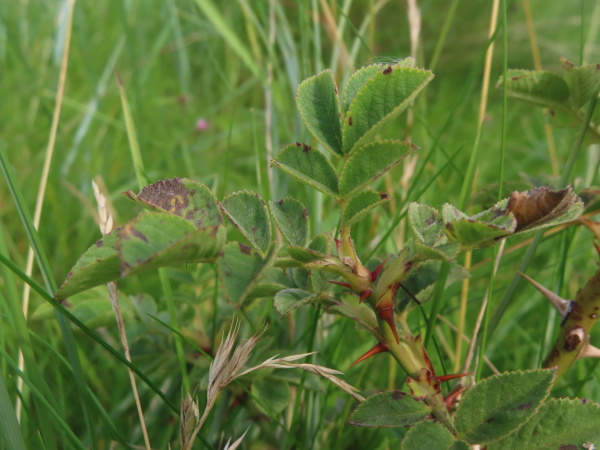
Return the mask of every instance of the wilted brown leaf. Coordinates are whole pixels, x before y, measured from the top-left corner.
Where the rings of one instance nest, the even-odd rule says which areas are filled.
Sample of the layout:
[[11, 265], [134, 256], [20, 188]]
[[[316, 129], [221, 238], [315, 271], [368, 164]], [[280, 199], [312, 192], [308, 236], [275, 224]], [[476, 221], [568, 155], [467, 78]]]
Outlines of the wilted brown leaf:
[[524, 192], [513, 192], [510, 196], [507, 206], [507, 211], [512, 212], [517, 220], [516, 232], [546, 223], [566, 213], [569, 207], [580, 200], [574, 193], [572, 187], [568, 187], [564, 189], [556, 191], [544, 186], [535, 188]]

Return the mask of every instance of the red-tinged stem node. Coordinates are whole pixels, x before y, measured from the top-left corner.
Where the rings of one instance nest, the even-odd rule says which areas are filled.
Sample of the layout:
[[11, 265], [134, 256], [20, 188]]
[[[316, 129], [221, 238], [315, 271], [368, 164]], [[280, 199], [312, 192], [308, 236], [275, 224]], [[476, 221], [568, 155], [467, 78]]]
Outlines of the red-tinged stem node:
[[352, 363], [349, 367], [350, 368], [376, 354], [388, 351], [388, 347], [384, 344], [382, 343], [378, 343], [377, 345], [368, 351]]
[[364, 300], [372, 295], [372, 291], [371, 289], [367, 289], [361, 293], [359, 300], [359, 303], [362, 303]]
[[385, 264], [389, 259], [388, 257], [386, 260], [385, 260], [377, 266], [377, 268], [371, 272], [371, 281], [374, 282], [376, 281], [379, 274], [383, 268]]
[[463, 386], [454, 391], [444, 398], [444, 403], [445, 403], [448, 410], [451, 410], [452, 407], [455, 402], [459, 396], [467, 387], [468, 386]]
[[434, 378], [441, 382], [443, 382], [463, 377], [471, 375], [473, 375], [473, 371], [469, 373], [451, 374], [439, 376], [434, 376]]
[[394, 314], [394, 310], [393, 305], [389, 306], [386, 306], [382, 308], [378, 309], [378, 314], [380, 319], [384, 320], [390, 327], [394, 335], [396, 342], [399, 343], [399, 339], [395, 323]]

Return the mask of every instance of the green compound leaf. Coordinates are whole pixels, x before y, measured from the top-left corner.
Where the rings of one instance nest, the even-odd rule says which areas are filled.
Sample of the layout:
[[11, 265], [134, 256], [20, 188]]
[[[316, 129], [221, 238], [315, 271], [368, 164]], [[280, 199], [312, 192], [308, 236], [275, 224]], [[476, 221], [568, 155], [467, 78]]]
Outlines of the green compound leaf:
[[564, 78], [568, 86], [570, 95], [570, 102], [573, 107], [580, 108], [593, 98], [594, 95], [598, 95], [600, 88], [600, 65], [594, 64], [577, 67], [572, 63], [564, 58], [561, 58], [562, 65], [566, 72]]
[[226, 294], [228, 299], [237, 306], [241, 306], [257, 284], [260, 282], [273, 265], [275, 254], [274, 250], [275, 246], [271, 246], [266, 257], [263, 258], [259, 252], [245, 245], [238, 242], [229, 242], [224, 248], [222, 257], [218, 259], [217, 264], [218, 273], [223, 282]]
[[413, 145], [405, 142], [394, 140], [384, 140], [371, 143], [354, 150], [346, 162], [340, 174], [339, 185], [339, 191], [342, 196], [347, 196], [379, 177], [411, 153], [418, 148]]
[[327, 255], [318, 251], [313, 250], [308, 248], [297, 246], [289, 246], [287, 249], [288, 253], [293, 259], [302, 263], [308, 263], [325, 259]]
[[120, 267], [123, 276], [154, 269], [168, 265], [204, 262], [214, 262], [222, 249], [226, 239], [226, 232], [223, 225], [198, 229], [190, 222], [180, 217], [164, 213], [148, 213], [139, 216], [126, 224], [119, 231], [119, 239], [117, 245], [121, 262]]
[[555, 370], [539, 369], [528, 371], [508, 372], [483, 380], [473, 387], [467, 390], [457, 408], [455, 419], [456, 429], [460, 438], [471, 444], [487, 444], [505, 437], [516, 430], [529, 420], [537, 411], [543, 401], [547, 396], [555, 378]]
[[[366, 82], [370, 79], [377, 73], [384, 70], [389, 66], [386, 64], [371, 64], [373, 65], [365, 66], [357, 71], [351, 76], [346, 85], [344, 93], [343, 112], [346, 113], [357, 94]], [[416, 67], [416, 63], [413, 57], [409, 57], [393, 63], [396, 67]]]
[[289, 174], [295, 177], [304, 183], [314, 187], [324, 193], [333, 197], [339, 197], [337, 172], [331, 162], [320, 152], [305, 144], [291, 144], [283, 148], [272, 162], [272, 165], [276, 165]]
[[[442, 213], [445, 224], [445, 232], [449, 240], [460, 243], [463, 250], [469, 250], [487, 247], [495, 244], [498, 238], [512, 234], [516, 230], [517, 222], [514, 215], [505, 211], [498, 215], [498, 217], [493, 217], [486, 212], [470, 218], [450, 204], [444, 204]], [[477, 218], [490, 218], [491, 222], [485, 222]]]
[[286, 197], [277, 202], [270, 201], [269, 206], [276, 223], [284, 236], [291, 245], [305, 246], [309, 235], [309, 227], [308, 214], [307, 210], [301, 202], [291, 197]]
[[470, 447], [465, 442], [457, 441], [451, 433], [443, 426], [436, 422], [428, 421], [424, 421], [417, 424], [407, 431], [401, 445], [402, 450], [426, 449], [447, 450], [468, 450]]
[[364, 190], [349, 200], [346, 206], [344, 207], [341, 219], [343, 226], [349, 226], [366, 216], [372, 209], [390, 200], [387, 194], [370, 190]]
[[[569, 97], [569, 89], [564, 79], [554, 73], [546, 71], [510, 70], [507, 73], [506, 89], [509, 96], [525, 101], [546, 107], [554, 108], [564, 106]], [[495, 87], [501, 88], [503, 84], [502, 76]]]
[[409, 222], [417, 241], [428, 247], [435, 247], [448, 241], [444, 233], [444, 227], [442, 218], [438, 211], [427, 205], [413, 202], [409, 204], [408, 212]]
[[366, 81], [354, 98], [344, 118], [343, 131], [343, 147], [345, 153], [349, 153], [355, 147], [371, 137], [382, 127], [395, 118], [406, 109], [414, 98], [433, 77], [431, 72], [423, 69], [404, 67], [399, 64], [383, 68]]
[[121, 274], [119, 254], [117, 247], [117, 242], [120, 229], [115, 229], [91, 246], [78, 260], [67, 276], [65, 280], [56, 293], [54, 298], [59, 302], [75, 294], [96, 286], [107, 283], [116, 279], [120, 278]]
[[404, 427], [409, 426], [420, 421], [432, 412], [424, 403], [401, 391], [395, 390], [374, 395], [368, 398], [355, 409], [348, 421], [349, 424], [368, 427]]
[[159, 181], [143, 188], [138, 196], [131, 191], [122, 193], [127, 197], [147, 209], [159, 212], [167, 212], [178, 216], [190, 221], [198, 228], [221, 225], [223, 221], [216, 197], [208, 187], [201, 183], [188, 179], [174, 177], [176, 178]]
[[303, 81], [297, 88], [297, 103], [298, 109], [308, 129], [322, 145], [335, 154], [339, 155], [343, 155], [342, 146], [342, 137], [340, 119], [340, 108], [338, 95], [333, 74], [330, 70], [325, 70], [319, 74]]
[[282, 318], [286, 316], [291, 311], [303, 305], [314, 301], [317, 297], [316, 295], [301, 289], [286, 289], [277, 293], [274, 298], [273, 302], [275, 309]]
[[247, 191], [240, 191], [230, 195], [222, 200], [221, 205], [222, 209], [232, 222], [250, 242], [253, 247], [264, 257], [265, 257], [271, 241], [271, 226], [270, 219], [267, 208], [263, 199], [257, 194]]
[[530, 420], [517, 431], [506, 438], [489, 446], [490, 450], [510, 450], [518, 448], [525, 448], [529, 450], [538, 450], [554, 448], [559, 449], [588, 449], [593, 447], [589, 443], [599, 444], [600, 440], [600, 405], [580, 399], [550, 399], [542, 405], [537, 414], [533, 416]]

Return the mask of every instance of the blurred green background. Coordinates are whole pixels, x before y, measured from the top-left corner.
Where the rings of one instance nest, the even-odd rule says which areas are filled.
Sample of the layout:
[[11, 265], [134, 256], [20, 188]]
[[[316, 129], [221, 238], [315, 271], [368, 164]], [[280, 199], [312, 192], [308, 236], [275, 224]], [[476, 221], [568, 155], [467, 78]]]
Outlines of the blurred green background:
[[[335, 206], [268, 166], [268, 161], [284, 144], [310, 139], [295, 106], [295, 90], [300, 81], [326, 68], [332, 68], [340, 86], [360, 66], [411, 56], [411, 41], [407, 2], [376, 0], [317, 1], [241, 0], [225, 2], [172, 0], [76, 1], [74, 9], [65, 91], [39, 232], [55, 278], [60, 283], [81, 254], [99, 238], [91, 180], [97, 178], [107, 193], [118, 226], [141, 211], [119, 193], [137, 188], [116, 76], [122, 80], [131, 109], [148, 177], [152, 181], [178, 176], [198, 179], [213, 188], [219, 197], [241, 189], [254, 190], [267, 199], [293, 195], [309, 206], [313, 234], [331, 229], [338, 222]], [[406, 114], [384, 130], [384, 137], [407, 138], [421, 148], [413, 172], [398, 167], [378, 183], [397, 200], [354, 228], [361, 255], [367, 255], [407, 201], [419, 201], [437, 207], [458, 201], [477, 132], [484, 55], [488, 45], [492, 3], [428, 0], [416, 3], [421, 13], [416, 58], [419, 66], [432, 69], [436, 76], [416, 103], [408, 126]], [[29, 209], [34, 209], [49, 137], [67, 31], [68, 1], [12, 0], [0, 3], [0, 147], [13, 168]], [[314, 344], [320, 363], [341, 370], [373, 344], [347, 320], [324, 315], [318, 327], [310, 307], [283, 321], [272, 312], [271, 299], [257, 300], [237, 311], [223, 299], [211, 265], [170, 269], [182, 332], [210, 352], [234, 316], [243, 317], [245, 338], [267, 320], [271, 325], [255, 354], [257, 362], [276, 353], [301, 353]], [[344, 425], [353, 400], [322, 381], [280, 373], [293, 379], [283, 396], [293, 403], [297, 383], [313, 384], [296, 414], [285, 408], [275, 415], [262, 412], [239, 387], [224, 393], [210, 422], [201, 433], [215, 448], [222, 448], [221, 438], [238, 437], [251, 424], [245, 448], [313, 448], [393, 448], [403, 430], [364, 430]], [[168, 320], [155, 273], [122, 282], [124, 309], [135, 362], [178, 405], [181, 383], [170, 330], [148, 317], [147, 312]], [[560, 56], [577, 64], [600, 62], [600, 9], [596, 1], [554, 2], [531, 0], [530, 5], [542, 68], [560, 72]], [[553, 128], [558, 173], [553, 173], [544, 127], [546, 120], [540, 109], [508, 99], [504, 180], [555, 186], [578, 130], [570, 128]], [[544, 300], [531, 286], [521, 283], [485, 352], [500, 371], [538, 367], [553, 339], [557, 320]], [[99, 419], [95, 444], [106, 449], [110, 440], [142, 443], [125, 368], [81, 334], [77, 334], [87, 380], [122, 436], [118, 437]], [[598, 265], [589, 230], [571, 228], [542, 242], [530, 266], [530, 275], [565, 297], [572, 297]], [[56, 407], [86, 448], [93, 439], [85, 432], [66, 367], [54, 360], [64, 350], [50, 308], [37, 296], [32, 297], [30, 329], [40, 365], [61, 401]], [[476, 192], [498, 181], [503, 107], [502, 91], [493, 88], [503, 69], [502, 29], [498, 30], [493, 60], [488, 103], [481, 135]], [[532, 41], [523, 1], [507, 2], [507, 68], [534, 69]], [[402, 385], [404, 378], [383, 355], [348, 371], [346, 380], [366, 393]], [[24, 268], [29, 243], [4, 182], [0, 184], [0, 211], [9, 258]], [[177, 417], [146, 387], [141, 389], [154, 448], [177, 443]], [[87, 294], [77, 314], [118, 349], [119, 344], [106, 293], [99, 288]], [[584, 396], [600, 402], [600, 382], [595, 362], [579, 361], [557, 388], [556, 395]], [[474, 253], [466, 331], [471, 332], [489, 276], [493, 249]], [[570, 180], [577, 190], [599, 184], [598, 147], [585, 147], [577, 159]], [[516, 248], [502, 259], [492, 294], [492, 312], [514, 274], [526, 248], [516, 246], [526, 238], [507, 244]], [[208, 362], [188, 347], [190, 379], [202, 399]], [[403, 221], [375, 255], [381, 258], [400, 249], [410, 234]], [[441, 324], [438, 336], [447, 367], [453, 364], [454, 331]], [[459, 284], [444, 294], [444, 318], [457, 319]], [[3, 350], [16, 360], [16, 339], [10, 329], [1, 327]], [[4, 361], [0, 366], [14, 401], [16, 374]], [[24, 436], [37, 430], [37, 415], [26, 414], [22, 426]], [[424, 326], [415, 315], [415, 330]], [[39, 441], [29, 435], [31, 449]]]

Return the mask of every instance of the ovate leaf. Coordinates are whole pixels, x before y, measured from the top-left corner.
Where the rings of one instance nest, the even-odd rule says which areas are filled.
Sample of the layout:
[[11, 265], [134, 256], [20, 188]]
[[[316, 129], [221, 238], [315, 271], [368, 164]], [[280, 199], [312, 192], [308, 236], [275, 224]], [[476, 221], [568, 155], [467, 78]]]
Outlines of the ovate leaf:
[[307, 210], [301, 202], [291, 197], [286, 197], [277, 202], [270, 201], [270, 210], [279, 228], [290, 244], [294, 245], [303, 246], [306, 244], [308, 237], [309, 223]]
[[414, 426], [406, 433], [401, 445], [401, 450], [427, 449], [446, 450], [470, 450], [468, 444], [456, 440], [452, 434], [447, 429], [437, 422], [429, 421], [422, 421]]
[[409, 204], [408, 212], [409, 222], [417, 240], [426, 246], [433, 247], [437, 245], [445, 243], [447, 239], [444, 233], [444, 228], [442, 218], [438, 211], [427, 205], [413, 202]]
[[555, 377], [555, 370], [540, 369], [528, 371], [508, 372], [483, 380], [473, 387], [467, 390], [457, 408], [455, 419], [456, 429], [460, 438], [471, 444], [487, 444], [505, 437], [519, 428], [536, 413], [541, 404], [548, 394]]
[[597, 97], [600, 86], [600, 65], [594, 64], [577, 67], [567, 60], [561, 57], [561, 62], [566, 72], [564, 77], [569, 89], [570, 97], [570, 102], [574, 108], [580, 108], [586, 104], [595, 94]]
[[382, 127], [403, 112], [418, 93], [433, 77], [432, 72], [422, 69], [406, 67], [397, 64], [383, 68], [366, 81], [354, 98], [344, 118], [343, 131], [343, 147], [346, 154], [358, 145], [371, 137]]
[[409, 426], [421, 420], [432, 412], [424, 403], [401, 391], [395, 390], [374, 395], [368, 398], [355, 409], [348, 421], [349, 424], [368, 427], [404, 427]]
[[119, 253], [116, 246], [120, 229], [115, 229], [94, 244], [82, 255], [70, 271], [54, 297], [58, 301], [63, 300], [77, 293], [93, 287], [118, 279], [121, 275]]
[[274, 298], [273, 302], [275, 309], [282, 318], [286, 316], [290, 312], [295, 309], [316, 299], [316, 295], [310, 293], [301, 289], [286, 289], [277, 293]]
[[348, 226], [356, 222], [364, 217], [374, 208], [390, 200], [387, 194], [370, 190], [364, 190], [349, 200], [349, 201], [343, 210], [342, 217], [342, 222], [344, 226]]
[[259, 195], [252, 192], [244, 191], [240, 191], [230, 195], [222, 200], [221, 205], [223, 210], [233, 223], [250, 242], [255, 249], [264, 257], [269, 247], [271, 239], [271, 227], [269, 215], [264, 201]]
[[283, 148], [272, 162], [272, 163], [304, 183], [312, 186], [330, 196], [337, 197], [339, 193], [337, 173], [331, 162], [320, 152], [305, 144], [291, 144]]
[[516, 432], [504, 439], [489, 446], [490, 450], [511, 450], [517, 448], [525, 448], [529, 450], [538, 450], [554, 448], [559, 449], [577, 449], [592, 448], [592, 446], [585, 447], [585, 444], [593, 443], [597, 445], [600, 441], [600, 405], [578, 399], [550, 399], [542, 405], [538, 412], [524, 425]]
[[353, 73], [346, 84], [344, 92], [343, 112], [346, 113], [356, 95], [367, 81], [373, 77], [374, 75], [382, 70], [382, 65], [377, 64], [364, 67]]
[[123, 276], [168, 265], [204, 262], [214, 262], [222, 249], [226, 239], [226, 232], [223, 225], [198, 229], [190, 222], [177, 216], [163, 213], [149, 213], [141, 215], [124, 225], [119, 231], [119, 240], [118, 245], [121, 271]]
[[298, 86], [297, 93], [297, 101], [298, 109], [308, 129], [316, 138], [321, 144], [335, 154], [342, 155], [342, 138], [340, 120], [340, 108], [338, 95], [333, 74], [330, 70], [325, 70], [319, 74], [305, 80]]
[[241, 305], [253, 289], [262, 279], [272, 266], [275, 254], [273, 244], [265, 258], [260, 253], [252, 248], [238, 242], [229, 242], [224, 248], [222, 257], [218, 259], [217, 266], [219, 275], [223, 282], [226, 294], [229, 300], [237, 306]]
[[[544, 71], [510, 70], [507, 72], [506, 85], [508, 95], [515, 98], [547, 107], [554, 108], [564, 106], [569, 97], [569, 90], [565, 81], [559, 76], [551, 72]], [[501, 88], [503, 84], [502, 76], [495, 87]]]
[[143, 188], [138, 196], [131, 191], [126, 191], [124, 195], [144, 207], [155, 211], [166, 212], [176, 215], [190, 221], [198, 228], [220, 225], [223, 221], [216, 198], [212, 191], [202, 183], [184, 178], [176, 178], [159, 181]]
[[414, 145], [405, 142], [394, 140], [384, 140], [371, 143], [356, 149], [348, 159], [341, 172], [339, 183], [339, 188], [341, 196], [347, 196], [379, 177], [416, 149]]

